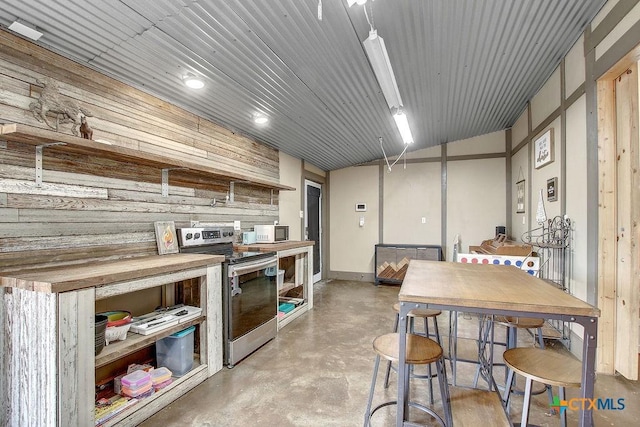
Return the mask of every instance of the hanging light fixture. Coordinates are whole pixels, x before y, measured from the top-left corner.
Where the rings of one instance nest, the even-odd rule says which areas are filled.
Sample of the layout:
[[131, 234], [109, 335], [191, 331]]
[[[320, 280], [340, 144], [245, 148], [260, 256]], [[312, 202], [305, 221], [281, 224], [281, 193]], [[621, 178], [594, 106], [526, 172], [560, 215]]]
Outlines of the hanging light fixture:
[[383, 38], [377, 35], [377, 30], [371, 29], [368, 38], [363, 41], [363, 45], [374, 73], [377, 79], [384, 96], [390, 109], [402, 107], [402, 102], [394, 73]]
[[412, 134], [409, 126], [408, 121], [406, 114], [401, 108], [397, 108], [393, 115], [394, 120], [402, 138], [404, 144], [410, 144], [414, 142]]
[[182, 77], [183, 83], [188, 87], [192, 89], [200, 89], [204, 87], [204, 82], [201, 78], [194, 75], [190, 73], [188, 73]]
[[403, 104], [395, 76], [384, 41], [377, 33], [375, 29], [371, 28], [368, 38], [363, 41], [363, 46], [368, 57], [372, 68], [387, 104], [392, 113], [397, 127], [403, 140], [404, 144], [410, 144], [414, 142], [413, 137], [408, 122], [406, 114], [403, 109]]

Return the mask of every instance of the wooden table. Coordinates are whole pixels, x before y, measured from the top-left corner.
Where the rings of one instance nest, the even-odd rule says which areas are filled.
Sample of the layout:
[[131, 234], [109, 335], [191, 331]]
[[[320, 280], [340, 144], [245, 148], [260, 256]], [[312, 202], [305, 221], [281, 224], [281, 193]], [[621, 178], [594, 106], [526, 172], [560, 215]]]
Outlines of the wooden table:
[[[405, 413], [407, 409], [408, 383], [408, 370], [405, 362], [405, 339], [408, 312], [415, 308], [428, 308], [489, 314], [534, 317], [580, 323], [584, 328], [583, 345], [581, 398], [593, 399], [595, 374], [595, 356], [597, 341], [597, 324], [600, 313], [599, 309], [515, 267], [484, 264], [469, 264], [446, 262], [412, 260], [399, 293], [400, 308], [399, 339], [400, 347], [399, 360], [399, 371], [405, 375], [398, 375], [398, 397], [397, 426], [403, 426]], [[580, 414], [580, 427], [593, 426], [592, 411], [581, 409]]]

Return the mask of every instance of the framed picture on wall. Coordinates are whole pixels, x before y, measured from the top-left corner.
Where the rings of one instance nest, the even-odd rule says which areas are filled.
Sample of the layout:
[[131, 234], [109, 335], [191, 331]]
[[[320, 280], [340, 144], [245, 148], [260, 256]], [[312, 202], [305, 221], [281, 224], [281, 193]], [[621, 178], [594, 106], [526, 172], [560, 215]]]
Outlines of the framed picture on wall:
[[154, 223], [155, 232], [158, 250], [159, 255], [178, 253], [179, 250], [178, 245], [175, 225], [174, 221], [160, 221]]
[[534, 141], [534, 167], [538, 169], [554, 161], [553, 131], [552, 127]]
[[558, 192], [557, 185], [557, 177], [553, 177], [553, 178], [547, 180], [547, 200], [551, 202], [556, 201], [557, 201]]
[[516, 213], [525, 213], [525, 180], [523, 179], [516, 183], [517, 195], [517, 200]]

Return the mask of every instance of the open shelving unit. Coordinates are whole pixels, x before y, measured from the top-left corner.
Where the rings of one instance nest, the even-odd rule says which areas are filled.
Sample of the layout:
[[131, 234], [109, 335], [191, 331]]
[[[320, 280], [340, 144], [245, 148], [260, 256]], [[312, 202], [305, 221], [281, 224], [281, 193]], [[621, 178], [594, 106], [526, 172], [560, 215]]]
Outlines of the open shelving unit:
[[35, 161], [36, 175], [36, 181], [42, 180], [42, 150], [53, 150], [67, 153], [96, 156], [119, 161], [124, 161], [160, 169], [163, 186], [163, 195], [168, 185], [169, 173], [178, 180], [182, 179], [191, 182], [204, 182], [212, 178], [230, 182], [230, 192], [234, 191], [232, 183], [238, 182], [274, 190], [295, 190], [295, 188], [269, 181], [231, 172], [226, 170], [217, 169], [208, 165], [208, 159], [203, 159], [202, 163], [180, 159], [120, 146], [105, 142], [99, 142], [57, 132], [50, 130], [22, 124], [6, 124], [0, 126], [0, 139], [8, 141], [36, 146], [36, 157]]

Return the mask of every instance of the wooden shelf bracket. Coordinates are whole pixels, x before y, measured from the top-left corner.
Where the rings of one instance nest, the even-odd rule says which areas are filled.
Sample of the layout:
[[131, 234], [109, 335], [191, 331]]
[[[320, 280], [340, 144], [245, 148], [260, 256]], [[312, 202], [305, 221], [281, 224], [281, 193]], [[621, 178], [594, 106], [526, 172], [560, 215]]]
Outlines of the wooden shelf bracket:
[[35, 181], [37, 187], [41, 187], [43, 180], [43, 152], [45, 147], [65, 145], [67, 144], [63, 142], [54, 142], [52, 143], [42, 144], [36, 146], [35, 171]]

